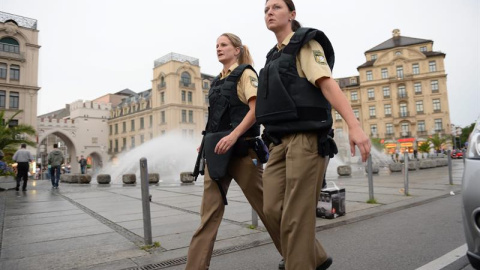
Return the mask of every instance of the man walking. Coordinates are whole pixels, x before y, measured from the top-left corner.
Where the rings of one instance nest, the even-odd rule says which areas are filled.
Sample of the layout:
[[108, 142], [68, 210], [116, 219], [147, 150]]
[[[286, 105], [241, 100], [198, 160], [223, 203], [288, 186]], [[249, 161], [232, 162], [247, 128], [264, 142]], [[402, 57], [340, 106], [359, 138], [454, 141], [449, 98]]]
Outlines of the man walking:
[[26, 144], [22, 143], [20, 149], [16, 151], [16, 152], [13, 157], [13, 161], [17, 162], [17, 177], [16, 179], [17, 183], [16, 187], [16, 191], [19, 191], [21, 178], [22, 179], [23, 177], [23, 183], [22, 190], [26, 192], [28, 178], [29, 164], [29, 162], [33, 161], [33, 157], [30, 152], [26, 149]]
[[64, 161], [64, 157], [62, 152], [58, 149], [58, 144], [53, 144], [54, 150], [49, 153], [48, 158], [48, 164], [51, 165], [50, 174], [53, 189], [58, 189], [58, 185], [60, 177], [61, 165]]
[[85, 174], [86, 170], [87, 161], [82, 154], [81, 157], [79, 161], [79, 162], [81, 169], [81, 174]]

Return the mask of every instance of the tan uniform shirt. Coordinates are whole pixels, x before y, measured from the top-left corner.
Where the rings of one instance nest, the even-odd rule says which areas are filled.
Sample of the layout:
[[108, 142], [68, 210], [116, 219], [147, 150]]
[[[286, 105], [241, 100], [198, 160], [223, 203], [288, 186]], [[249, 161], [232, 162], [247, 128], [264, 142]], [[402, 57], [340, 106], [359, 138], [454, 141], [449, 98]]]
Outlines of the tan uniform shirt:
[[[248, 100], [253, 97], [257, 97], [258, 78], [256, 74], [253, 70], [249, 69], [245, 69], [242, 75], [239, 79], [237, 86], [237, 93], [238, 97], [244, 104], [248, 105]], [[220, 74], [220, 79], [226, 78], [235, 68], [239, 66], [238, 63], [234, 63], [228, 70], [224, 75], [223, 70]]]
[[[303, 78], [307, 78], [309, 82], [316, 86], [315, 82], [319, 79], [325, 77], [332, 77], [331, 71], [326, 60], [323, 48], [316, 40], [311, 40], [302, 47], [296, 57], [296, 63], [297, 69], [299, 76]], [[290, 41], [295, 32], [293, 32], [285, 38], [280, 47], [277, 45], [278, 50], [282, 50]]]

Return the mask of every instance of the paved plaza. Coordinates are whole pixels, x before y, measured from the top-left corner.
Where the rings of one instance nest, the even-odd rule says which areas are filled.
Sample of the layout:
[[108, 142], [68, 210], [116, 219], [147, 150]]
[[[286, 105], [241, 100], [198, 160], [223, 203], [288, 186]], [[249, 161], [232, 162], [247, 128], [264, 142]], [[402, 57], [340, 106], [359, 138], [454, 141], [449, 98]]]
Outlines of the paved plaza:
[[[28, 191], [14, 191], [14, 180], [0, 180], [0, 215], [0, 269], [147, 269], [161, 269], [185, 262], [189, 242], [200, 221], [200, 208], [203, 186], [201, 181], [191, 185], [161, 182], [150, 186], [152, 201], [150, 205], [153, 241], [160, 242], [160, 247], [148, 250], [144, 248], [141, 191], [139, 181], [133, 186], [120, 184], [98, 185], [94, 179], [90, 184], [71, 184], [61, 183], [59, 190], [52, 190], [49, 180], [29, 180]], [[409, 196], [404, 195], [404, 175], [400, 173], [391, 173], [385, 168], [381, 168], [379, 174], [374, 175], [374, 194], [377, 204], [365, 203], [369, 198], [368, 178], [363, 169], [355, 167], [351, 177], [340, 177], [329, 172], [328, 181], [335, 181], [339, 187], [346, 188], [346, 215], [332, 220], [317, 218], [317, 230], [355, 222], [360, 220], [433, 201], [460, 191], [463, 168], [463, 160], [452, 160], [453, 185], [449, 184], [447, 166], [409, 172]], [[239, 187], [233, 181], [228, 193], [228, 205], [220, 228], [215, 246], [214, 257], [240, 250], [272, 243], [261, 222], [258, 228], [252, 229], [252, 210]]]

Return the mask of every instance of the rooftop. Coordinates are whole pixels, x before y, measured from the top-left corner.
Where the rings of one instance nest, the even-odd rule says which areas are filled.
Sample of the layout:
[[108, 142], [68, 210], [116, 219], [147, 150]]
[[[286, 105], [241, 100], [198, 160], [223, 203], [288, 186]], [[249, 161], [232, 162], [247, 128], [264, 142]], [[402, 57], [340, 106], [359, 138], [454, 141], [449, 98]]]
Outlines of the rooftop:
[[8, 21], [13, 21], [19, 26], [32, 29], [35, 30], [37, 29], [37, 20], [12, 14], [0, 11], [0, 22], [4, 23]]
[[199, 66], [199, 59], [197, 58], [192, 57], [172, 52], [154, 61], [154, 67], [157, 67], [166, 63], [167, 62], [171, 61], [188, 62], [192, 65]]
[[400, 30], [396, 29], [394, 30], [393, 31], [393, 37], [374, 47], [366, 51], [366, 53], [371, 52], [390, 49], [397, 47], [401, 47], [413, 45], [418, 44], [434, 42], [431, 40], [421, 39], [402, 36], [400, 34]]

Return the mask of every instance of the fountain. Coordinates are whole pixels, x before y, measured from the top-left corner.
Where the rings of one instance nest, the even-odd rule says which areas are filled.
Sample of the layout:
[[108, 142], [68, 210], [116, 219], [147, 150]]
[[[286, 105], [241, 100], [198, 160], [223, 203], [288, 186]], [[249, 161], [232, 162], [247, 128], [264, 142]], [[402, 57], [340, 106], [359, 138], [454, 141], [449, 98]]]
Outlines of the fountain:
[[[107, 174], [111, 176], [112, 184], [121, 184], [123, 174], [135, 174], [137, 179], [140, 179], [140, 169], [139, 162], [142, 157], [146, 157], [148, 164], [148, 173], [159, 173], [159, 181], [163, 183], [180, 183], [180, 173], [186, 171], [192, 171], [194, 167], [197, 155], [196, 149], [201, 144], [192, 139], [184, 138], [180, 132], [170, 132], [162, 136], [157, 137], [113, 158], [97, 174]], [[198, 179], [203, 181], [203, 176]]]

